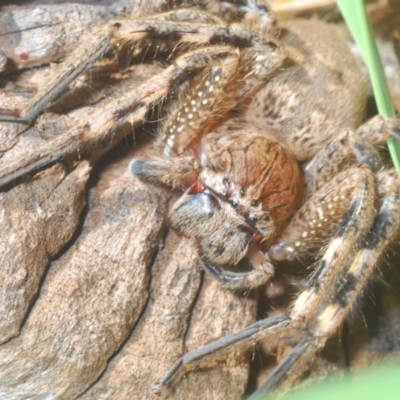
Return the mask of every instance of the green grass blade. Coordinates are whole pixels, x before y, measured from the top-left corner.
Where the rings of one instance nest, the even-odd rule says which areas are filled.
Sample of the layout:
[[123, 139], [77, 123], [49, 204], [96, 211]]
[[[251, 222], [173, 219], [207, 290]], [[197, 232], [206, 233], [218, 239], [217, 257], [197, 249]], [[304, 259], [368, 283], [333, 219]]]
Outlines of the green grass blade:
[[[395, 117], [396, 115], [394, 107], [384, 73], [383, 68], [376, 44], [371, 25], [368, 18], [363, 0], [337, 0], [337, 3], [348, 26], [361, 50], [369, 72], [379, 114], [389, 116]], [[388, 142], [389, 150], [395, 167], [400, 177], [400, 144], [392, 138]]]

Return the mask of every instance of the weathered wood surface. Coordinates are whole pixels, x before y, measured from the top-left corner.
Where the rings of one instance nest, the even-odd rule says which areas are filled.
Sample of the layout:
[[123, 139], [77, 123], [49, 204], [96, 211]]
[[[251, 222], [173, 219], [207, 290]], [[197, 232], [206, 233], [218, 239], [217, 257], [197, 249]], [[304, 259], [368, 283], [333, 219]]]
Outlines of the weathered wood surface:
[[[123, 144], [120, 148], [122, 156], [99, 162], [95, 173], [87, 161], [62, 161], [30, 178], [11, 185], [1, 195], [1, 263], [0, 302], [1, 306], [0, 397], [9, 399], [46, 398], [73, 399], [78, 398], [146, 399], [152, 396], [152, 383], [161, 377], [182, 354], [207, 342], [238, 330], [255, 320], [256, 300], [251, 296], [243, 297], [222, 289], [215, 282], [203, 277], [193, 244], [166, 230], [165, 219], [171, 194], [166, 190], [145, 185], [128, 174], [127, 167], [131, 157], [148, 154], [153, 149], [150, 143], [129, 150]], [[108, 81], [95, 87], [80, 80], [68, 94], [65, 109], [83, 102], [84, 108], [61, 114], [44, 113], [32, 127], [15, 123], [0, 123], [2, 137], [3, 165], [39, 143], [66, 130], [82, 119], [98, 101], [123, 89], [117, 79], [110, 90]], [[179, 384], [171, 398], [194, 399], [201, 397], [211, 399], [240, 398], [246, 387], [249, 367], [247, 359], [236, 365], [193, 375]], [[36, 6], [34, 15], [42, 14], [53, 21], [62, 14], [73, 22], [75, 39], [84, 37], [84, 32], [97, 21], [98, 12], [93, 19], [72, 19], [71, 13], [91, 14], [92, 7], [65, 5], [56, 8]], [[24, 72], [19, 78], [18, 85], [34, 87], [45, 84], [49, 73], [48, 68]], [[29, 25], [27, 36], [22, 25], [18, 40], [32, 45], [29, 36], [58, 38], [57, 31], [49, 34], [46, 20], [36, 28]], [[17, 90], [11, 97], [8, 90], [1, 93], [1, 108], [17, 108], [26, 102], [26, 92]], [[57, 43], [57, 49], [48, 49], [43, 60], [31, 65], [41, 65], [64, 55], [64, 44]], [[146, 66], [133, 81], [125, 80], [123, 84], [136, 84], [152, 73]], [[10, 47], [5, 47], [6, 53], [13, 60], [15, 51], [12, 40]], [[25, 9], [13, 9], [13, 21], [20, 21], [16, 15]], [[0, 19], [9, 18], [9, 14], [2, 13]], [[111, 13], [100, 12], [109, 19]], [[28, 64], [18, 64], [19, 69]]]
[[[212, 340], [239, 330], [255, 320], [257, 306], [256, 295], [241, 295], [224, 290], [215, 282], [203, 276], [193, 244], [166, 229], [165, 217], [172, 194], [161, 188], [150, 187], [128, 175], [127, 166], [131, 158], [148, 155], [152, 150], [151, 143], [138, 134], [138, 144], [131, 149], [124, 142], [110, 158], [100, 160], [93, 171], [95, 156], [88, 161], [66, 159], [28, 179], [11, 184], [1, 193], [0, 284], [0, 398], [11, 399], [45, 398], [76, 399], [147, 399], [153, 397], [151, 386], [182, 354]], [[80, 40], [90, 27], [115, 15], [109, 8], [99, 9], [91, 17], [93, 6], [62, 5], [58, 8], [34, 6], [35, 14], [47, 16], [42, 22], [15, 30], [14, 35], [2, 35], [1, 39], [12, 43], [3, 47], [14, 69], [42, 65], [65, 56], [75, 45], [71, 38]], [[33, 126], [0, 122], [0, 148], [3, 165], [44, 140], [65, 131], [87, 116], [91, 109], [124, 90], [124, 85], [134, 85], [157, 71], [147, 68], [136, 68], [136, 77], [119, 77], [94, 83], [80, 78], [57, 108], [40, 116]], [[235, 364], [191, 374], [177, 385], [170, 399], [240, 399], [248, 383], [249, 360], [243, 357]], [[363, 318], [357, 318], [349, 339], [353, 364], [362, 365], [398, 352], [398, 295], [390, 292], [376, 297], [387, 302], [380, 315], [385, 319], [372, 335], [363, 325]], [[55, 67], [27, 70], [18, 76], [17, 83], [24, 87], [44, 85]], [[26, 102], [27, 94], [12, 83], [0, 95], [0, 108], [18, 108]], [[30, 64], [20, 56], [25, 50], [15, 47], [15, 39], [31, 49], [32, 39], [43, 36], [44, 59], [29, 57]], [[315, 360], [314, 376], [341, 370], [344, 357], [335, 353], [331, 363], [322, 358]], [[19, 20], [14, 13], [27, 11], [22, 7], [0, 13], [0, 21], [12, 12], [14, 22]], [[65, 36], [65, 24], [73, 21], [73, 36]], [[131, 131], [129, 124], [118, 129]], [[393, 286], [399, 287], [396, 278], [392, 278]], [[58, 21], [55, 25], [45, 21]], [[24, 17], [33, 15], [31, 10]], [[16, 88], [16, 95], [9, 95]]]

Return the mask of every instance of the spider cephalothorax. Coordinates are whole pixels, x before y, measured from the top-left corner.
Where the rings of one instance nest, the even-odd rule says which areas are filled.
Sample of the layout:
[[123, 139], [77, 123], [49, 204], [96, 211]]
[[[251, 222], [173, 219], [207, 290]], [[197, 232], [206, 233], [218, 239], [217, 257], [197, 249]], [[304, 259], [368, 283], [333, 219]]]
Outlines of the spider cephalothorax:
[[[268, 262], [254, 244], [261, 239], [265, 242], [271, 242], [295, 209], [301, 198], [303, 182], [299, 166], [291, 153], [280, 145], [274, 137], [256, 130], [235, 128], [234, 123], [229, 126], [221, 126], [217, 132], [208, 134], [203, 140], [200, 149], [199, 160], [194, 159], [186, 165], [199, 165], [194, 170], [185, 172], [181, 179], [187, 182], [188, 175], [196, 180], [172, 208], [169, 217], [171, 227], [196, 240], [203, 261], [209, 266], [220, 267], [236, 264], [247, 254], [257, 267], [262, 269], [260, 277], [261, 282], [268, 277], [265, 268], [270, 273], [270, 267]], [[134, 160], [131, 165], [131, 171], [136, 175], [145, 179], [153, 180], [154, 159], [150, 161]], [[164, 169], [163, 180], [167, 180], [169, 171]], [[239, 285], [237, 275], [234, 285]], [[253, 245], [249, 252], [249, 246], [252, 241]]]

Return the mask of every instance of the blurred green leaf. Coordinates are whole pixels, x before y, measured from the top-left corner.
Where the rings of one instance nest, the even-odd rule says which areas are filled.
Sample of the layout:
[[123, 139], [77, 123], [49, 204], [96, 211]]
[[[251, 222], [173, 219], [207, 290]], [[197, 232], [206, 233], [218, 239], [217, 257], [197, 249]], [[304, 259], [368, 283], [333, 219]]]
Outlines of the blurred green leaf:
[[307, 389], [301, 389], [293, 391], [283, 397], [283, 400], [375, 400], [379, 399], [386, 400], [398, 400], [400, 397], [400, 363], [390, 363], [384, 366], [372, 368], [361, 373], [356, 373], [347, 375], [341, 379], [337, 378], [330, 379]]

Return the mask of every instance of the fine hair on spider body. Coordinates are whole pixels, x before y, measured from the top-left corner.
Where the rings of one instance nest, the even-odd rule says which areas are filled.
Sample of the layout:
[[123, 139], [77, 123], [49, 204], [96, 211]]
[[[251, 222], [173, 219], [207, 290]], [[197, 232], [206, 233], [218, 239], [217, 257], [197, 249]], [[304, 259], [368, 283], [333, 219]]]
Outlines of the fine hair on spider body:
[[[296, 339], [296, 344], [252, 397], [295, 382], [313, 358], [342, 327], [379, 265], [383, 255], [400, 231], [399, 180], [388, 159], [385, 144], [389, 138], [400, 138], [400, 122], [396, 119], [376, 116], [365, 123], [366, 81], [347, 44], [335, 27], [318, 21], [278, 22], [265, 0], [215, 1], [136, 1], [132, 17], [113, 20], [93, 30], [89, 41], [81, 43], [57, 68], [57, 73], [21, 108], [3, 113], [0, 120], [30, 124], [79, 76], [104, 58], [134, 72], [139, 63], [157, 65], [157, 72], [133, 87], [127, 85], [120, 97], [110, 97], [99, 108], [93, 107], [86, 117], [63, 132], [0, 167], [0, 186], [18, 183], [29, 174], [61, 160], [70, 166], [82, 158], [94, 163], [128, 134], [116, 129], [128, 121], [133, 128], [142, 126], [156, 108], [161, 116], [152, 156], [131, 159], [128, 169], [141, 187], [161, 186], [180, 195], [165, 214], [166, 225], [191, 241], [197, 250], [197, 257], [206, 273], [225, 288], [241, 294], [268, 284], [281, 264], [310, 259], [306, 277], [288, 310], [256, 322], [238, 332], [218, 339], [185, 354], [183, 345], [178, 359], [150, 389], [152, 395], [177, 393], [183, 376], [226, 362], [228, 355], [240, 353], [262, 341]], [[243, 260], [248, 269], [240, 270]]]
[[[303, 338], [254, 396], [270, 390], [287, 377], [289, 370], [294, 377], [337, 330], [353, 307], [375, 268], [384, 249], [397, 234], [399, 226], [399, 212], [398, 208], [399, 188], [397, 177], [393, 169], [382, 170], [383, 162], [375, 149], [384, 144], [390, 134], [396, 135], [398, 122], [377, 117], [356, 131], [346, 130], [318, 147], [309, 130], [300, 131], [288, 142], [275, 128], [265, 104], [274, 89], [259, 90], [254, 101], [249, 102], [253, 92], [248, 90], [232, 99], [221, 95], [225, 88], [238, 87], [241, 77], [237, 67], [228, 68], [235, 63], [231, 59], [227, 65], [208, 68], [193, 81], [183, 100], [173, 106], [159, 134], [158, 146], [163, 157], [145, 160], [136, 159], [131, 162], [130, 171], [142, 180], [184, 190], [183, 194], [170, 210], [169, 225], [196, 242], [203, 267], [227, 288], [255, 287], [267, 282], [274, 273], [274, 263], [299, 258], [322, 245], [325, 249], [287, 315], [261, 321], [236, 334], [219, 340], [183, 356], [157, 384], [157, 391], [162, 391], [195, 366], [206, 364], [208, 359], [222, 359], [228, 348], [251, 343], [296, 331]], [[226, 270], [231, 264], [236, 264], [244, 257], [248, 258], [253, 268], [251, 272], [239, 273]], [[246, 77], [248, 70], [257, 71], [253, 61], [239, 59], [239, 66], [243, 63]], [[239, 115], [229, 116], [229, 109], [240, 110]], [[304, 145], [297, 145], [298, 135], [303, 135]], [[300, 172], [298, 161], [308, 161]], [[302, 155], [314, 147], [314, 155]], [[218, 111], [218, 119], [211, 118]], [[262, 78], [257, 83], [262, 87]]]

